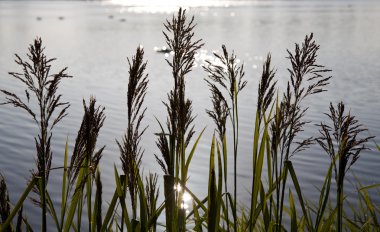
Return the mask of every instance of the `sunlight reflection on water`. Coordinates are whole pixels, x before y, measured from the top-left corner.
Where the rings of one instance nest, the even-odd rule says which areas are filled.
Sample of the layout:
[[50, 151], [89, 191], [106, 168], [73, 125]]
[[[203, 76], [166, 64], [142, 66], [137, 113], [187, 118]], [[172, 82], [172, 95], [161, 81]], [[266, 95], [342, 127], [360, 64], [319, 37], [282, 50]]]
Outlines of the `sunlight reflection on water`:
[[[127, 12], [142, 13], [171, 13], [177, 11], [179, 6], [185, 9], [194, 8], [200, 8], [207, 9], [210, 7], [223, 7], [240, 6], [250, 4], [252, 4], [252, 1], [234, 1], [212, 0], [194, 0], [190, 1], [186, 0], [162, 0], [158, 1], [154, 0], [111, 0], [106, 3], [127, 7]], [[235, 16], [235, 12], [231, 12], [231, 16]]]

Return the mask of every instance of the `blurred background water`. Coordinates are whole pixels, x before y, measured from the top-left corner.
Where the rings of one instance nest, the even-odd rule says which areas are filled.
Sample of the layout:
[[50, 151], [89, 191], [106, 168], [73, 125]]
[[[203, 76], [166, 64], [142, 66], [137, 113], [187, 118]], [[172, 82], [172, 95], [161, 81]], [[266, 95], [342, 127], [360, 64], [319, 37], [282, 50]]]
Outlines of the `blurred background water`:
[[[281, 91], [289, 77], [287, 70], [290, 66], [285, 49], [294, 50], [294, 43], [300, 43], [306, 35], [313, 32], [316, 40], [321, 46], [317, 62], [333, 70], [331, 83], [327, 92], [310, 97], [303, 105], [310, 107], [305, 118], [311, 122], [298, 139], [319, 135], [315, 124], [328, 119], [323, 113], [327, 112], [330, 102], [344, 101], [353, 114], [369, 129], [369, 134], [380, 136], [379, 116], [380, 112], [380, 2], [376, 1], [200, 1], [182, 2], [160, 1], [134, 1], [127, 2], [115, 0], [106, 2], [38, 1], [0, 1], [0, 88], [22, 93], [24, 87], [8, 75], [9, 71], [22, 71], [13, 61], [15, 52], [25, 59], [28, 46], [37, 36], [42, 37], [48, 57], [58, 57], [52, 66], [55, 71], [67, 66], [72, 79], [63, 80], [59, 90], [64, 100], [70, 102], [69, 115], [54, 129], [52, 147], [54, 153], [52, 167], [62, 166], [65, 144], [67, 137], [71, 153], [83, 114], [82, 98], [88, 100], [90, 96], [95, 96], [99, 104], [106, 107], [106, 120], [98, 140], [98, 147], [106, 145], [101, 163], [102, 176], [104, 185], [105, 202], [110, 199], [114, 186], [113, 164], [120, 168], [119, 153], [115, 140], [120, 140], [126, 129], [126, 100], [128, 69], [127, 57], [132, 57], [138, 44], [144, 46], [150, 83], [145, 103], [147, 110], [144, 125], [149, 125], [141, 142], [145, 150], [142, 166], [145, 173], [152, 172], [163, 174], [153, 155], [160, 154], [155, 144], [156, 137], [154, 133], [159, 131], [155, 117], [165, 122], [166, 115], [162, 101], [166, 101], [166, 95], [172, 84], [171, 70], [165, 61], [165, 54], [154, 52], [154, 47], [164, 46], [163, 23], [178, 9], [177, 5], [181, 4], [187, 8], [189, 16], [194, 14], [196, 23], [195, 38], [202, 38], [205, 45], [197, 56], [196, 65], [187, 80], [187, 94], [193, 100], [194, 112], [197, 116], [195, 122], [197, 133], [207, 126], [190, 168], [188, 187], [202, 197], [206, 194], [209, 149], [214, 126], [210, 118], [206, 115], [205, 110], [211, 108], [210, 94], [204, 79], [207, 75], [201, 67], [205, 59], [211, 59], [213, 51], [219, 52], [223, 43], [244, 63], [248, 85], [241, 94], [239, 103], [240, 125], [238, 160], [239, 201], [243, 205], [248, 203], [250, 198], [253, 128], [256, 105], [257, 88], [264, 60], [267, 54], [271, 53]], [[8, 106], [0, 106], [0, 170], [6, 178], [12, 202], [16, 201], [24, 189], [30, 170], [34, 168], [35, 149], [34, 140], [37, 130], [32, 121], [22, 110]], [[292, 158], [306, 198], [315, 202], [330, 160], [316, 145]], [[355, 174], [364, 185], [380, 182], [378, 172], [380, 165], [379, 153], [372, 150], [364, 152], [349, 174], [350, 181]], [[51, 171], [48, 188], [56, 203], [60, 200], [61, 171]], [[39, 209], [28, 204], [25, 211], [30, 222], [38, 228], [40, 224]], [[349, 200], [355, 197], [355, 187], [346, 181], [345, 191]], [[376, 139], [367, 144], [373, 149]], [[380, 201], [379, 195], [374, 195], [376, 203]], [[232, 165], [233, 159], [232, 153], [229, 158]], [[229, 169], [231, 177], [233, 169]]]

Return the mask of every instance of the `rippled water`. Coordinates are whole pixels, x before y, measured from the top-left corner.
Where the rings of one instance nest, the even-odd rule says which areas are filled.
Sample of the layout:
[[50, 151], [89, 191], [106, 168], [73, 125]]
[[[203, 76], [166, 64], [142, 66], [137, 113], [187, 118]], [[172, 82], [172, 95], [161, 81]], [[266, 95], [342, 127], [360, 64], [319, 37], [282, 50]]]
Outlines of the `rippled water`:
[[[380, 113], [380, 25], [380, 3], [373, 1], [348, 1], [344, 2], [310, 1], [237, 2], [229, 1], [222, 5], [209, 4], [190, 8], [188, 13], [195, 15], [197, 24], [195, 32], [197, 38], [202, 38], [205, 44], [197, 59], [197, 65], [187, 81], [187, 91], [194, 104], [194, 112], [198, 115], [195, 121], [197, 132], [207, 127], [190, 168], [189, 187], [201, 196], [206, 193], [209, 147], [214, 126], [204, 111], [211, 106], [207, 86], [203, 79], [207, 76], [201, 67], [203, 59], [212, 55], [212, 51], [218, 51], [224, 43], [229, 50], [233, 49], [238, 57], [245, 65], [248, 85], [240, 98], [240, 134], [238, 164], [239, 194], [242, 205], [249, 201], [249, 191], [251, 183], [251, 150], [257, 87], [263, 60], [270, 51], [282, 86], [289, 76], [286, 70], [289, 65], [286, 49], [293, 49], [294, 43], [302, 41], [305, 35], [314, 32], [316, 40], [320, 44], [319, 63], [332, 69], [333, 78], [327, 92], [311, 98], [304, 104], [310, 106], [307, 117], [312, 123], [306, 127], [302, 137], [317, 136], [316, 123], [327, 119], [322, 113], [327, 112], [330, 101], [336, 103], [342, 100], [368, 129], [371, 135], [380, 135], [379, 117]], [[71, 103], [69, 114], [55, 130], [53, 137], [53, 167], [62, 165], [65, 141], [67, 137], [72, 150], [83, 112], [82, 99], [96, 96], [98, 103], [106, 107], [107, 118], [98, 141], [98, 146], [106, 145], [101, 166], [105, 193], [109, 198], [113, 188], [113, 164], [120, 165], [118, 150], [114, 139], [120, 139], [126, 128], [127, 57], [131, 57], [139, 43], [145, 47], [145, 57], [148, 61], [149, 88], [146, 100], [147, 111], [145, 121], [149, 126], [142, 141], [145, 151], [143, 162], [144, 171], [162, 173], [153, 156], [157, 151], [154, 133], [160, 131], [154, 117], [164, 121], [166, 115], [162, 104], [171, 85], [170, 70], [164, 59], [165, 55], [154, 52], [153, 47], [164, 45], [163, 22], [171, 16], [163, 11], [140, 7], [97, 2], [17, 2], [0, 2], [0, 88], [22, 92], [21, 84], [11, 79], [7, 72], [20, 70], [13, 61], [15, 52], [24, 57], [28, 46], [37, 35], [42, 37], [48, 56], [59, 58], [53, 65], [54, 70], [68, 66], [68, 73], [75, 77], [63, 81], [60, 90], [64, 99]], [[0, 170], [7, 179], [12, 201], [16, 200], [23, 190], [30, 170], [34, 168], [34, 139], [37, 131], [30, 118], [20, 110], [7, 106], [0, 106]], [[293, 161], [307, 199], [314, 200], [319, 195], [316, 189], [323, 183], [323, 176], [328, 167], [329, 159], [316, 145], [294, 157]], [[380, 165], [379, 152], [366, 151], [352, 169], [364, 184], [380, 183], [378, 172]], [[49, 190], [55, 201], [59, 202], [61, 171], [52, 171], [49, 184]], [[28, 206], [26, 212], [33, 225], [39, 225], [38, 209]], [[345, 191], [353, 197], [354, 187], [347, 181]], [[368, 146], [375, 147], [372, 141]]]

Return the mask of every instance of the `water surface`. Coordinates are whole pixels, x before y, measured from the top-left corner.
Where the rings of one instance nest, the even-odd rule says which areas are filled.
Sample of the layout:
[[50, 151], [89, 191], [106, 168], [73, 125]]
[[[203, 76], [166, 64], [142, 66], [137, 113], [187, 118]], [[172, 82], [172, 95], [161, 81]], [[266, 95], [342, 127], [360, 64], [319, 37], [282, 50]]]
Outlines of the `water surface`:
[[[318, 62], [333, 70], [333, 78], [327, 92], [310, 98], [305, 104], [309, 109], [305, 119], [311, 121], [299, 139], [318, 135], [316, 123], [327, 120], [323, 113], [328, 111], [329, 102], [337, 103], [342, 100], [368, 129], [371, 135], [380, 135], [379, 117], [380, 113], [380, 44], [380, 3], [373, 1], [308, 1], [302, 2], [290, 1], [240, 2], [226, 1], [221, 4], [209, 4], [189, 8], [189, 14], [196, 16], [196, 38], [202, 38], [205, 44], [196, 61], [197, 66], [187, 80], [187, 94], [193, 100], [197, 133], [207, 126], [190, 168], [189, 187], [200, 196], [206, 195], [209, 148], [214, 125], [204, 111], [211, 107], [210, 94], [203, 79], [207, 76], [201, 67], [204, 58], [212, 56], [212, 51], [220, 51], [222, 43], [235, 53], [245, 66], [248, 85], [240, 96], [240, 132], [238, 164], [239, 188], [239, 198], [242, 204], [248, 203], [251, 182], [252, 144], [254, 118], [258, 83], [262, 65], [267, 53], [271, 53], [281, 87], [290, 78], [286, 69], [290, 66], [285, 49], [293, 49], [296, 42], [301, 42], [306, 35], [313, 32], [317, 41], [321, 46]], [[154, 117], [164, 122], [166, 116], [162, 101], [166, 101], [166, 95], [172, 83], [170, 68], [165, 61], [165, 55], [154, 52], [153, 47], [164, 45], [163, 24], [171, 15], [171, 9], [163, 10], [136, 5], [132, 6], [100, 2], [52, 2], [6, 1], [0, 3], [0, 87], [23, 94], [23, 87], [8, 75], [9, 71], [21, 71], [13, 61], [15, 52], [25, 58], [28, 45], [38, 36], [42, 37], [48, 57], [58, 57], [52, 68], [56, 71], [67, 66], [72, 79], [63, 80], [60, 90], [65, 100], [71, 103], [68, 116], [55, 128], [53, 138], [53, 167], [61, 166], [63, 162], [64, 146], [67, 138], [72, 151], [83, 113], [82, 98], [88, 100], [90, 96], [95, 96], [99, 104], [106, 107], [106, 120], [98, 141], [98, 147], [106, 145], [101, 165], [105, 193], [108, 200], [114, 188], [113, 165], [120, 167], [119, 153], [115, 140], [119, 140], [126, 129], [126, 99], [128, 68], [126, 57], [131, 57], [138, 45], [144, 46], [150, 83], [145, 105], [148, 109], [144, 123], [149, 126], [142, 141], [145, 152], [142, 165], [145, 173], [153, 172], [163, 175], [153, 156], [160, 153], [155, 145], [154, 133], [160, 131]], [[0, 106], [0, 169], [7, 180], [12, 202], [15, 202], [25, 187], [26, 180], [34, 166], [34, 137], [37, 131], [30, 118], [22, 111], [8, 106]], [[316, 145], [292, 158], [306, 198], [315, 201], [330, 159]], [[365, 184], [379, 183], [378, 169], [380, 165], [379, 152], [366, 151], [351, 170]], [[61, 171], [52, 171], [49, 184], [49, 190], [55, 201], [60, 202]], [[29, 205], [26, 209], [26, 214], [33, 225], [39, 225], [38, 209]], [[354, 196], [354, 187], [347, 181], [345, 191], [350, 196]], [[375, 147], [372, 141], [368, 146]], [[229, 158], [232, 164], [232, 153]]]

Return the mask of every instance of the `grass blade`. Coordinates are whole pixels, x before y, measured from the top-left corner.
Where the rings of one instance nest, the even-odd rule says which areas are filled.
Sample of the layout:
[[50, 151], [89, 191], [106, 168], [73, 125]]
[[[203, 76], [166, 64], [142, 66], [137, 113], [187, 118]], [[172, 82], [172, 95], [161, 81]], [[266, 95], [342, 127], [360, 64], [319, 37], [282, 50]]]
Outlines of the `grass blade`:
[[5, 230], [10, 224], [15, 216], [18, 212], [22, 206], [26, 198], [29, 194], [30, 192], [33, 188], [36, 183], [40, 178], [38, 177], [33, 176], [32, 180], [30, 182], [19, 199], [11, 212], [8, 217], [2, 225], [0, 225], [0, 231], [5, 231]]
[[193, 156], [195, 152], [196, 148], [201, 137], [206, 128], [204, 128], [199, 135], [194, 144], [192, 148], [186, 161], [185, 167], [186, 167], [185, 177], [186, 175], [187, 177], [187, 174], [189, 167], [190, 164]]
[[325, 178], [325, 180], [322, 188], [321, 191], [319, 202], [318, 209], [316, 217], [315, 230], [318, 231], [323, 218], [324, 213], [327, 206], [328, 201], [329, 197], [331, 181], [332, 173], [333, 163], [331, 163]]
[[217, 195], [217, 190], [215, 172], [215, 160], [214, 162], [215, 156], [215, 135], [214, 133], [212, 140], [210, 152], [209, 176], [208, 189], [208, 209], [207, 219], [208, 231], [216, 231], [218, 227], [217, 226], [216, 224], [217, 220], [217, 199], [216, 201]]
[[[116, 185], [116, 189], [123, 213], [124, 217], [123, 220], [127, 227], [127, 231], [132, 231], [132, 225], [129, 216], [128, 211], [126, 205], [124, 196], [125, 196], [123, 189], [124, 189], [119, 175], [115, 165], [114, 164], [114, 169]], [[124, 174], [123, 176], [122, 174], [122, 178], [125, 178]], [[125, 180], [124, 183], [127, 183]]]
[[101, 207], [102, 203], [102, 186], [99, 168], [98, 168], [96, 172], [95, 183], [96, 181], [96, 192], [95, 197], [94, 208], [92, 217], [91, 221], [94, 222], [96, 222], [96, 227], [94, 224], [91, 228], [92, 232], [98, 231], [101, 229], [102, 215]]
[[296, 175], [291, 161], [290, 160], [286, 160], [288, 161], [285, 161], [285, 165], [287, 168], [291, 177], [295, 188], [298, 196], [302, 211], [305, 216], [306, 221], [306, 225], [309, 231], [312, 231], [312, 226], [311, 219], [306, 216], [308, 215], [307, 213], [305, 205], [305, 201], [304, 201], [299, 183]]
[[147, 216], [148, 214], [147, 203], [147, 199], [145, 195], [145, 190], [143, 182], [141, 179], [141, 178], [140, 174], [137, 174], [137, 180], [139, 192], [140, 206], [140, 231], [148, 231], [149, 226], [148, 225], [148, 220]]
[[[78, 175], [76, 185], [69, 208], [65, 225], [63, 229], [64, 232], [68, 232], [72, 226], [73, 224], [74, 214], [75, 216], [77, 205], [78, 207], [78, 203], [80, 203], [80, 199], [82, 198], [82, 191], [81, 186], [84, 180], [84, 170], [85, 169], [81, 168]], [[81, 214], [81, 211], [80, 212], [78, 208], [77, 214]]]
[[117, 190], [115, 190], [115, 192], [111, 201], [109, 205], [108, 210], [106, 214], [103, 223], [102, 221], [102, 226], [100, 230], [100, 232], [109, 231], [108, 226], [109, 224], [113, 225], [111, 224], [113, 223], [109, 223], [116, 209], [116, 206], [117, 200], [119, 196]]
[[66, 140], [64, 156], [64, 167], [62, 179], [62, 188], [61, 213], [61, 218], [60, 222], [61, 222], [59, 231], [60, 230], [61, 231], [62, 229], [65, 216], [67, 200], [67, 172], [68, 154], [68, 137]]
[[46, 200], [47, 206], [48, 206], [52, 217], [56, 225], [58, 231], [60, 231], [60, 223], [59, 223], [57, 215], [55, 210], [54, 205], [51, 199], [50, 195], [47, 190], [46, 193]]
[[290, 210], [291, 226], [291, 232], [297, 232], [297, 216], [295, 207], [294, 200], [291, 190], [289, 188], [289, 198]]

